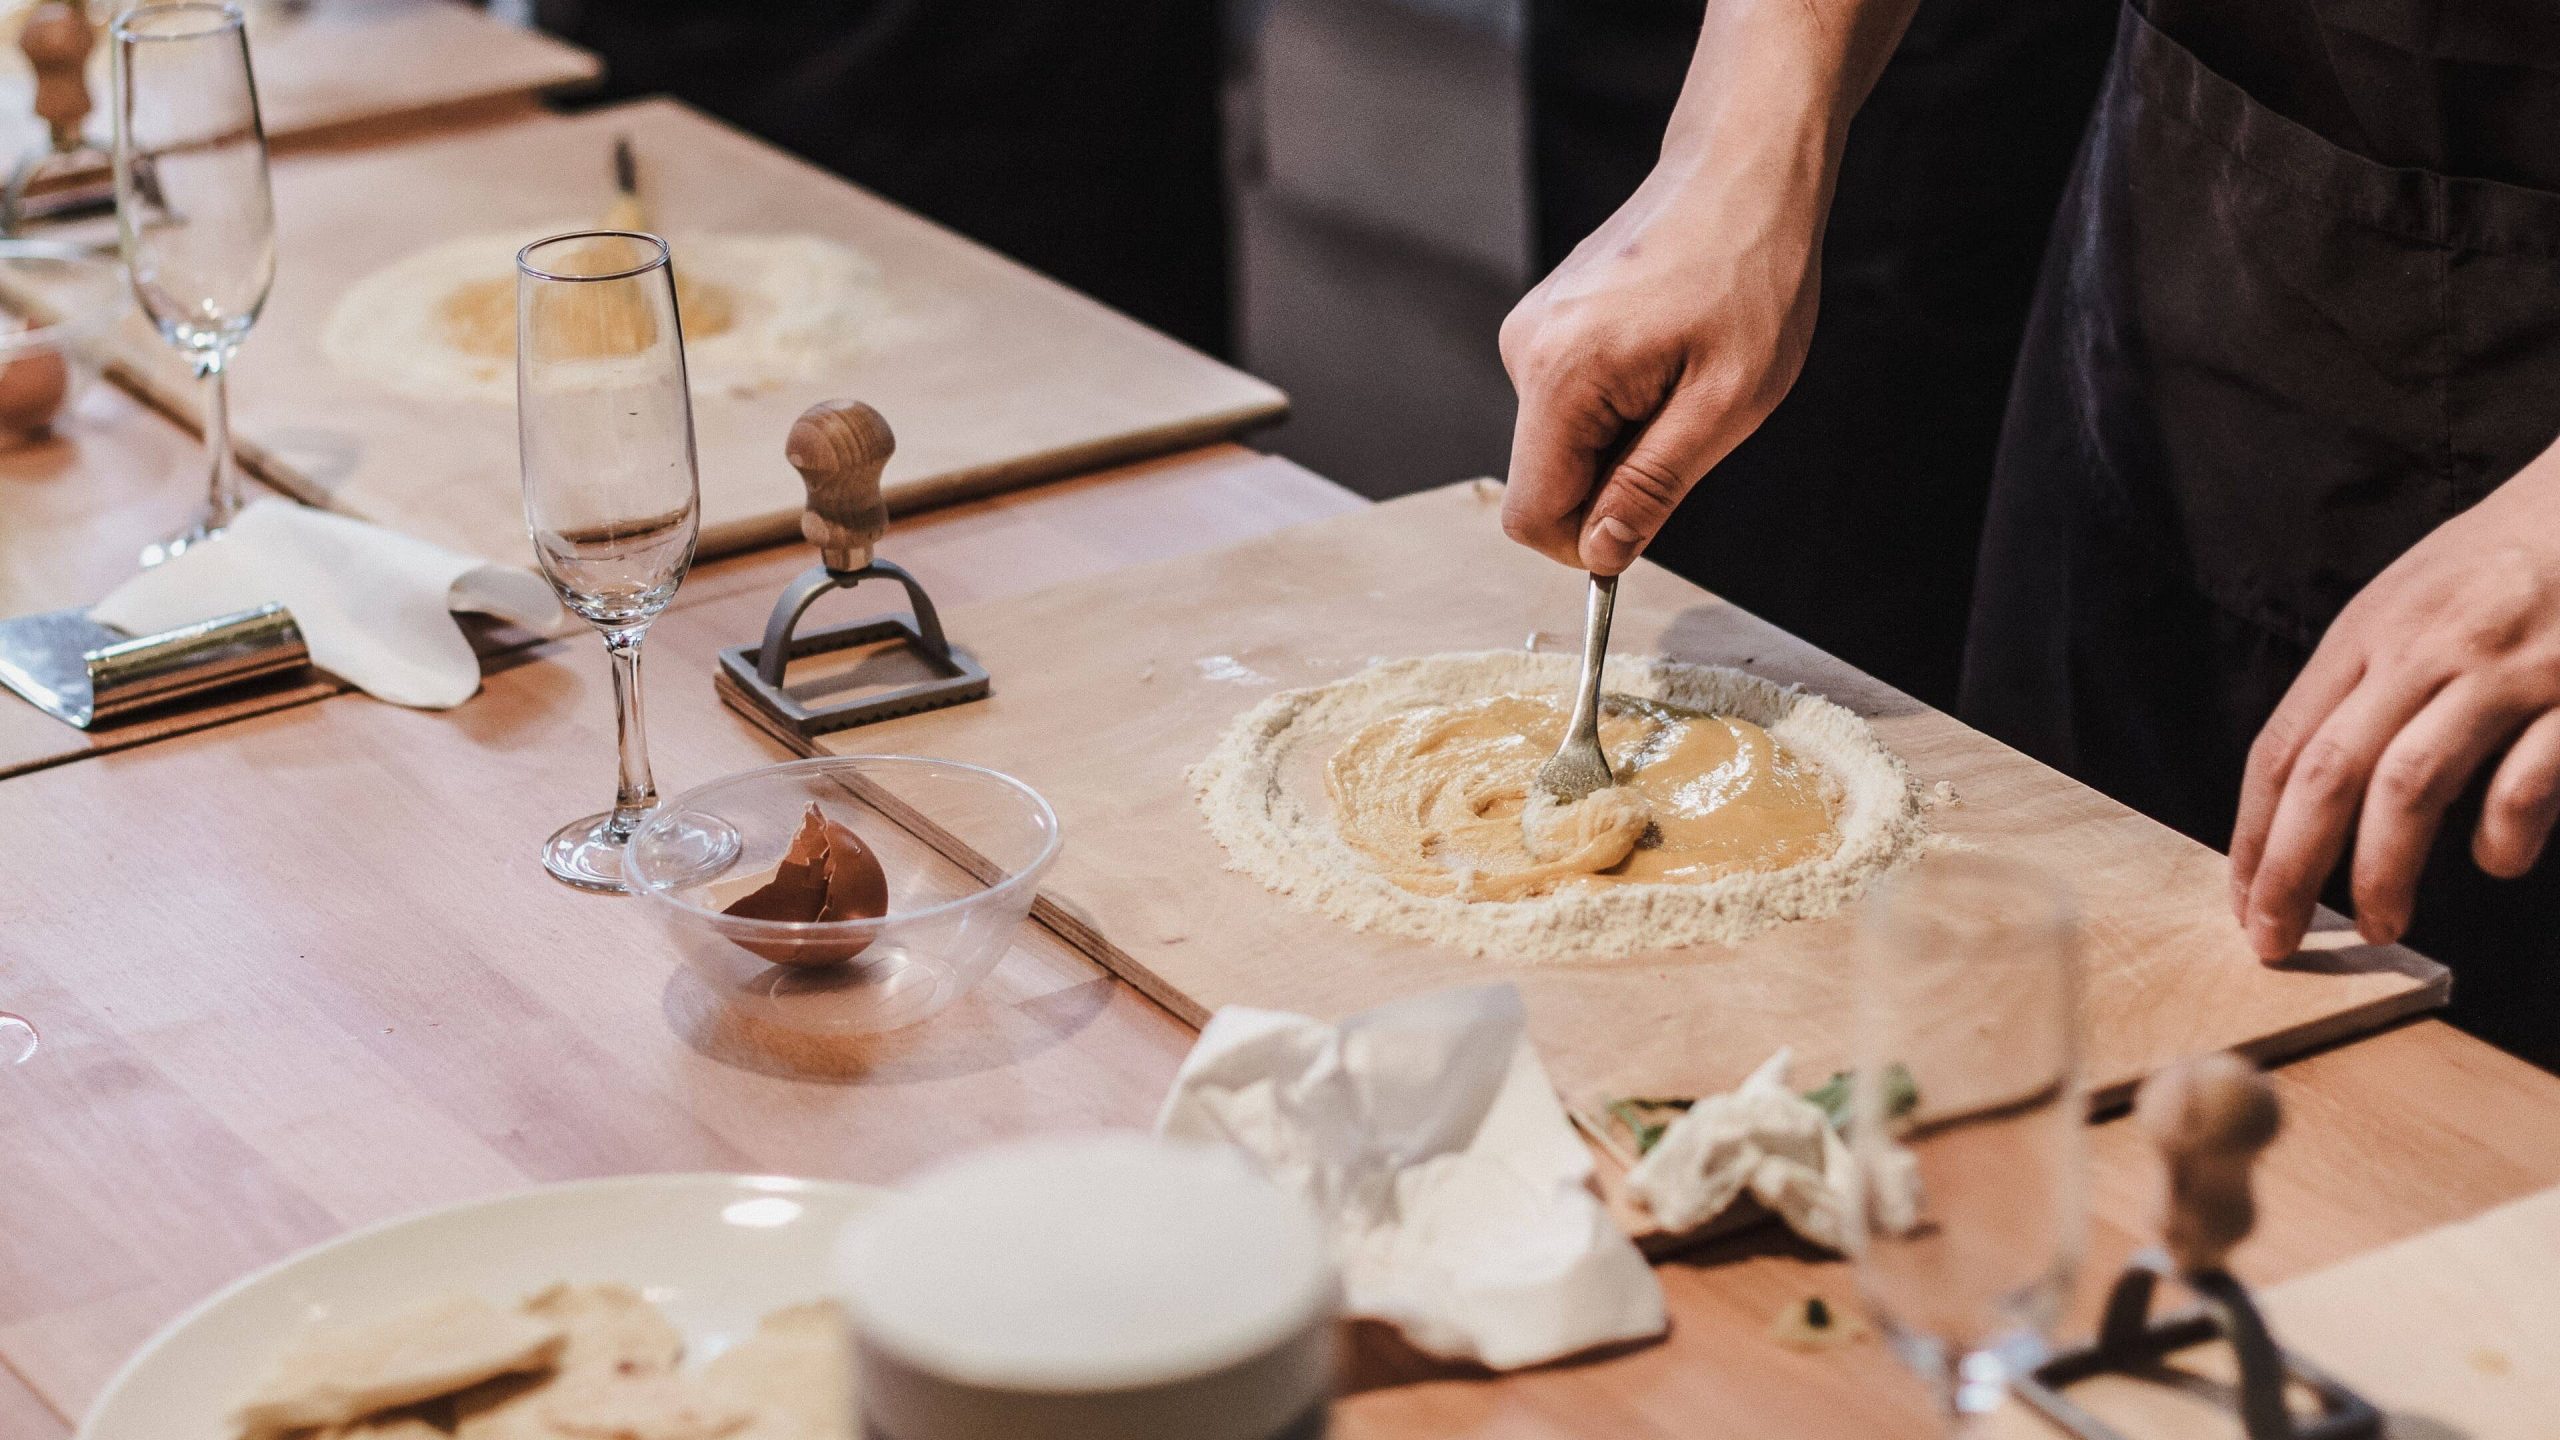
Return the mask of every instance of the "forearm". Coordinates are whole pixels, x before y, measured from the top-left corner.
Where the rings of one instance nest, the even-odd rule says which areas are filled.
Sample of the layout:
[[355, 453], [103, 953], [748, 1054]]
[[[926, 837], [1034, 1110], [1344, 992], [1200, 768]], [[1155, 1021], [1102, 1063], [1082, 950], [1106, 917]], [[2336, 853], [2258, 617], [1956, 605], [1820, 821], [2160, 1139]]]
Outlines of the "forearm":
[[1711, 0], [1683, 89], [1664, 139], [1658, 177], [1675, 184], [1715, 171], [1751, 173], [1758, 181], [1813, 188], [1825, 201], [1851, 119], [1872, 89], [1901, 37], [1919, 0]]
[[1800, 372], [1817, 308], [1822, 233], [1848, 124], [1881, 73], [1918, 0], [1710, 0], [1701, 36], [1658, 162], [1633, 196], [1524, 299], [1503, 325], [1501, 353], [1521, 398], [1504, 510], [1505, 532], [1560, 562], [1611, 575], [1631, 565], [1687, 491], [1768, 415]]

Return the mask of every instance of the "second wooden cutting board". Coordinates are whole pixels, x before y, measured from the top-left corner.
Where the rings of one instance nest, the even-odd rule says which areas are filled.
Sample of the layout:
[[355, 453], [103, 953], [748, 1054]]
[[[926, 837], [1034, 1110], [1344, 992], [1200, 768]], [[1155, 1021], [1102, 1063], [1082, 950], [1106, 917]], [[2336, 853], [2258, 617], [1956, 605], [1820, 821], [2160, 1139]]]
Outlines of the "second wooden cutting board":
[[[2560, 1271], [2560, 1188], [2531, 1195], [2462, 1222], [2428, 1231], [2267, 1290], [2257, 1299], [2277, 1339], [2365, 1397], [2386, 1415], [2383, 1440], [2545, 1440], [2560, 1424], [2560, 1293], [2551, 1282]], [[2216, 1344], [2180, 1352], [2154, 1377], [2101, 1376], [2071, 1387], [2069, 1397], [2129, 1440], [2245, 1440], [2227, 1391], [2236, 1375], [2227, 1346]], [[2064, 1440], [2064, 1431], [2014, 1401], [1985, 1423], [1983, 1440]]]
[[[1233, 717], [1276, 688], [1329, 681], [1383, 657], [1518, 647], [1530, 631], [1577, 622], [1582, 579], [1504, 540], [1496, 523], [1499, 487], [1477, 482], [1425, 493], [1242, 545], [946, 615], [951, 637], [986, 663], [995, 691], [988, 700], [822, 737], [827, 751], [931, 754], [980, 763], [1019, 775], [1047, 795], [1062, 817], [1066, 844], [1046, 891], [1054, 925], [1193, 1023], [1221, 1005], [1248, 1004], [1337, 1017], [1398, 996], [1460, 983], [1508, 979], [1526, 993], [1534, 1036], [1565, 1097], [1586, 1108], [1610, 1095], [1697, 1095], [1730, 1087], [1781, 1045], [1796, 1046], [1800, 1076], [1813, 1081], [1849, 1061], [1851, 919], [1784, 925], [1741, 946], [1628, 955], [1612, 963], [1572, 965], [1475, 958], [1452, 949], [1361, 933], [1285, 901], [1227, 865], [1196, 810], [1184, 776]], [[2263, 1056], [2301, 1048], [2440, 1003], [2446, 973], [2401, 947], [2342, 948], [2278, 970], [2257, 964], [2228, 915], [2221, 857], [1649, 564], [1622, 585], [1614, 649], [1738, 666], [1818, 691], [1866, 715], [1924, 785], [1951, 784], [1959, 799], [1936, 813], [1939, 829], [1990, 851], [2032, 859], [2071, 883], [2085, 912], [2089, 1068], [2094, 1085], [2116, 1094], [2166, 1060], [2233, 1045]]]
[[[322, 349], [322, 329], [348, 286], [401, 258], [456, 237], [600, 222], [614, 197], [610, 163], [616, 137], [632, 139], [652, 224], [678, 236], [677, 273], [683, 274], [685, 232], [806, 232], [851, 246], [878, 266], [903, 337], [820, 380], [736, 395], [695, 388], [706, 554], [795, 535], [805, 492], [781, 453], [791, 421], [811, 402], [848, 395], [871, 401], [892, 419], [899, 445], [883, 482], [893, 509], [980, 493], [1224, 437], [1286, 408], [1280, 392], [1027, 269], [672, 101], [648, 101], [398, 145], [279, 159], [274, 166], [279, 266], [271, 303], [243, 347], [232, 377], [233, 426], [242, 454], [273, 484], [303, 499], [511, 564], [530, 562], [519, 491], [515, 406], [507, 401], [418, 399], [343, 370]], [[119, 350], [145, 392], [185, 418], [198, 414], [198, 387], [175, 353], [138, 318], [120, 335]], [[496, 246], [489, 273], [512, 277], [512, 255]]]

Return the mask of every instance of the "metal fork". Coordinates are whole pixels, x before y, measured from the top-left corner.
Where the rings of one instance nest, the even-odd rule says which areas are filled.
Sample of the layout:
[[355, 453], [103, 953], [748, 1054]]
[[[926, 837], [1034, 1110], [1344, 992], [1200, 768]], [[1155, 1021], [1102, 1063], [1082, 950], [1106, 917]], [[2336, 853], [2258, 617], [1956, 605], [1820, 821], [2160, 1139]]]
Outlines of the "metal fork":
[[1558, 752], [1537, 772], [1538, 787], [1560, 801], [1571, 803], [1616, 783], [1599, 741], [1597, 724], [1602, 670], [1607, 650], [1618, 577], [1594, 574], [1589, 577], [1583, 659], [1575, 705]]

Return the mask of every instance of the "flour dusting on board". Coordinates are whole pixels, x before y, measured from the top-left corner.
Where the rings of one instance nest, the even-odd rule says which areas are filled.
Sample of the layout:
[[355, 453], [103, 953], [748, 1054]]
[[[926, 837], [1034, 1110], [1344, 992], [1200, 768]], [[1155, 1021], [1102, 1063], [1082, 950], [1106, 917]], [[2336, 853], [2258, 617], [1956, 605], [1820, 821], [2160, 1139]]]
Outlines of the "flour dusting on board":
[[[894, 302], [878, 266], [868, 256], [832, 240], [805, 234], [678, 234], [669, 242], [685, 320], [687, 368], [695, 396], [746, 397], [777, 386], [816, 383], [907, 338], [920, 322]], [[322, 349], [336, 365], [419, 399], [513, 404], [515, 396], [515, 249], [530, 240], [585, 227], [566, 222], [546, 229], [460, 237], [420, 250], [354, 283], [342, 296], [323, 327]]]
[[1706, 944], [1737, 944], [1781, 922], [1834, 915], [1927, 839], [1923, 797], [1904, 766], [1860, 716], [1825, 698], [1729, 668], [1626, 656], [1610, 657], [1603, 685], [1613, 692], [1750, 721], [1793, 752], [1820, 765], [1837, 785], [1837, 845], [1811, 861], [1690, 884], [1576, 885], [1522, 900], [1475, 900], [1415, 893], [1390, 881], [1339, 835], [1321, 788], [1301, 778], [1362, 727], [1400, 712], [1506, 694], [1560, 693], [1572, 684], [1578, 661], [1561, 653], [1483, 652], [1386, 661], [1334, 683], [1276, 693], [1240, 715], [1189, 777], [1209, 830], [1228, 852], [1229, 864], [1286, 896], [1359, 929], [1451, 946], [1473, 954], [1525, 960], [1592, 960]]

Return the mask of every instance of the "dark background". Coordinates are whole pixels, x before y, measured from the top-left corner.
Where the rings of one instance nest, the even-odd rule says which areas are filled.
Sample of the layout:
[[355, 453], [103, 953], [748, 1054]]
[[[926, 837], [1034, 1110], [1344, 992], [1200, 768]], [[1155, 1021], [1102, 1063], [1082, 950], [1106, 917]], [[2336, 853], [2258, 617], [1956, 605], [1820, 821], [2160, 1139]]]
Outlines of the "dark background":
[[[1504, 468], [1513, 402], [1493, 342], [1510, 303], [1630, 192], [1652, 161], [1702, 14], [1702, 0], [613, 0], [535, 0], [541, 23], [605, 56], [609, 98], [671, 93], [988, 244], [1290, 391], [1294, 418], [1258, 442], [1380, 497]], [[1803, 380], [1766, 426], [1703, 485], [1656, 548], [1655, 558], [1926, 700], [1950, 705], [1990, 459], [2038, 254], [2113, 32], [2114, 0], [1926, 0], [1910, 36], [1853, 133], [1826, 252], [1826, 300]]]

